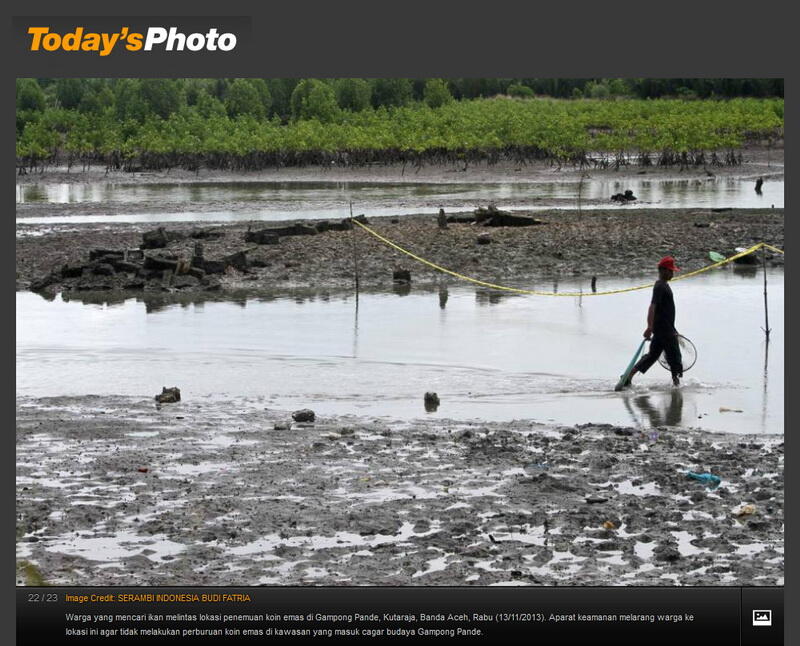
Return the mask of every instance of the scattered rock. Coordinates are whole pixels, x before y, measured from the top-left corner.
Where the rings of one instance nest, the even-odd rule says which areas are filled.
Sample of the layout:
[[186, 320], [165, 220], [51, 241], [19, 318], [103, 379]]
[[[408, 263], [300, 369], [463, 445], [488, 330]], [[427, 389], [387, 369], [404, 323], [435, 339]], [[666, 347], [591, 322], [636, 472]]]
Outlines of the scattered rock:
[[79, 278], [82, 274], [84, 269], [84, 265], [80, 264], [71, 265], [66, 263], [61, 269], [61, 274], [62, 278]]
[[274, 430], [283, 431], [291, 430], [291, 426], [292, 426], [291, 422], [276, 422], [274, 425]]
[[252, 231], [248, 228], [244, 235], [245, 242], [249, 242], [261, 245], [274, 245], [279, 243], [279, 235], [269, 229], [264, 229], [257, 231]]
[[96, 248], [89, 251], [89, 260], [92, 261], [97, 260], [103, 258], [115, 258], [124, 259], [125, 255], [125, 250], [118, 250], [100, 249]]
[[170, 270], [174, 271], [178, 265], [178, 259], [152, 255], [144, 257], [143, 268], [149, 270], [149, 269], [161, 271], [166, 270]]
[[438, 408], [440, 404], [440, 400], [437, 393], [433, 392], [426, 392], [424, 396], [424, 400], [425, 410], [429, 412], [435, 412]]
[[183, 235], [176, 232], [169, 232], [163, 227], [158, 227], [156, 230], [142, 233], [142, 242], [139, 249], [148, 249], [165, 248], [171, 241], [183, 239]]
[[189, 237], [193, 239], [219, 239], [225, 236], [225, 232], [221, 230], [215, 229], [205, 228], [207, 229], [194, 229], [190, 232]]
[[307, 235], [315, 235], [319, 232], [315, 226], [299, 223], [280, 227], [276, 227], [264, 229], [260, 232], [263, 235], [270, 235], [280, 237]]
[[662, 561], [674, 562], [680, 559], [681, 557], [680, 553], [676, 547], [670, 544], [661, 544], [654, 549], [653, 556], [655, 560]]
[[163, 386], [162, 393], [155, 396], [156, 402], [161, 403], [175, 403], [180, 401], [181, 397], [179, 388], [175, 387], [168, 388]]
[[313, 410], [309, 409], [302, 409], [292, 413], [292, 417], [294, 421], [299, 422], [315, 422], [315, 414]]
[[98, 263], [97, 265], [93, 266], [91, 270], [93, 274], [98, 275], [105, 276], [109, 276], [114, 275], [115, 271], [112, 265], [105, 263]]
[[242, 271], [247, 271], [249, 264], [246, 251], [240, 251], [222, 258], [221, 261], [225, 267], [232, 267], [237, 270]]
[[476, 241], [478, 245], [483, 245], [490, 244], [492, 241], [491, 233], [485, 232], [478, 234]]

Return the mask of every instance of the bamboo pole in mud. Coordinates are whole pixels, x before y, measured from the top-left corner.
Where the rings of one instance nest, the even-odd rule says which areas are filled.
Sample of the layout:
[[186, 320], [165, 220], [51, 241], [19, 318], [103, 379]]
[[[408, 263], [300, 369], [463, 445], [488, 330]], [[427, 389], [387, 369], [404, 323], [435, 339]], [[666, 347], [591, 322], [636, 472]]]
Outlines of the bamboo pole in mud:
[[353, 218], [352, 201], [349, 205], [350, 209], [351, 229], [351, 236], [353, 251], [354, 272], [356, 303], [358, 302], [359, 290], [359, 276], [358, 253], [355, 231], [355, 227], [353, 223]]

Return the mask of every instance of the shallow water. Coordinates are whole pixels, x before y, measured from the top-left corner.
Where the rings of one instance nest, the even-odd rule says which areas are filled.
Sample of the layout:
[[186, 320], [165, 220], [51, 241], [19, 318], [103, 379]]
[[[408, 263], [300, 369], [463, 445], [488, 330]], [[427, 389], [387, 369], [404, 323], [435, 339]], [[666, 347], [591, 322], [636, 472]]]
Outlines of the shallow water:
[[[185, 299], [180, 304], [132, 299], [112, 305], [85, 304], [58, 296], [52, 303], [31, 292], [17, 292], [17, 395], [30, 396], [109, 394], [152, 396], [164, 386], [180, 386], [183, 399], [261, 397], [265, 407], [283, 409], [311, 407], [319, 414], [356, 414], [410, 419], [430, 415], [446, 418], [499, 420], [522, 419], [569, 424], [599, 422], [648, 427], [668, 425], [747, 433], [783, 433], [783, 271], [769, 270], [770, 344], [765, 357], [762, 274], [728, 268], [673, 284], [678, 313], [677, 328], [697, 345], [699, 357], [679, 390], [671, 388], [668, 372], [656, 365], [626, 394], [610, 392], [640, 341], [650, 294], [646, 290], [611, 296], [565, 298], [509, 296], [458, 286], [445, 292], [412, 289], [410, 293], [362, 293], [356, 310], [353, 296], [243, 298], [236, 302]], [[425, 391], [437, 391], [442, 403], [436, 412], [426, 413], [422, 404]], [[602, 290], [644, 282], [640, 279], [598, 284]], [[576, 283], [560, 283], [560, 292], [581, 289]], [[550, 291], [553, 284], [529, 286]]]
[[[374, 216], [437, 213], [440, 206], [450, 211], [465, 211], [490, 203], [512, 211], [578, 207], [579, 184], [575, 182], [434, 183], [322, 182], [259, 182], [209, 182], [158, 184], [95, 183], [75, 184], [16, 184], [16, 203], [92, 204], [92, 213], [18, 218], [18, 222], [34, 224], [61, 223], [219, 221], [343, 218], [350, 216], [349, 201], [356, 212]], [[591, 209], [616, 207], [625, 209], [646, 208], [784, 208], [784, 183], [782, 179], [765, 180], [761, 196], [755, 192], [753, 179], [704, 177], [687, 179], [630, 179], [626, 180], [590, 178], [580, 187], [581, 208]], [[611, 201], [611, 195], [631, 189], [638, 199], [621, 207]], [[114, 204], [114, 214], [97, 214], [97, 204]], [[202, 209], [192, 210], [192, 204], [203, 205]], [[126, 212], [118, 213], [123, 204]]]

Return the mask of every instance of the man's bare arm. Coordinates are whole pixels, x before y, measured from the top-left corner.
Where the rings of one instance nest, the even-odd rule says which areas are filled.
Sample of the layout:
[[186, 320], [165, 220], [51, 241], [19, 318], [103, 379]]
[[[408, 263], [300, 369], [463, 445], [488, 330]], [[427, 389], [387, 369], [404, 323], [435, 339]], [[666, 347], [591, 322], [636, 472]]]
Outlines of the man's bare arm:
[[648, 339], [651, 337], [654, 320], [655, 304], [651, 303], [648, 310], [647, 319], [647, 327], [643, 334], [644, 338]]

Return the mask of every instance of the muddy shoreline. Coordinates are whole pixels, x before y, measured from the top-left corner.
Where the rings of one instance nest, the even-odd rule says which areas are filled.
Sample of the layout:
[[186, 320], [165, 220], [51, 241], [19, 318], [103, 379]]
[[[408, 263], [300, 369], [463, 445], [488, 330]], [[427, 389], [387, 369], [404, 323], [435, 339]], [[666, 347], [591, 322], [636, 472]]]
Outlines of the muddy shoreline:
[[203, 169], [192, 171], [177, 169], [141, 172], [106, 171], [105, 166], [73, 167], [70, 171], [65, 167], [49, 168], [42, 173], [36, 172], [15, 176], [18, 184], [83, 183], [88, 182], [111, 183], [159, 183], [276, 181], [285, 182], [341, 182], [410, 183], [490, 182], [494, 181], [511, 182], [556, 181], [579, 182], [582, 173], [589, 173], [596, 177], [612, 178], [621, 180], [644, 176], [660, 179], [706, 177], [708, 167], [717, 176], [745, 178], [766, 177], [781, 178], [784, 172], [784, 149], [782, 143], [772, 148], [754, 144], [742, 147], [743, 164], [727, 166], [653, 166], [643, 167], [634, 163], [616, 168], [594, 168], [533, 161], [521, 164], [507, 161], [491, 164], [484, 162], [454, 165], [444, 164], [425, 164], [420, 166], [380, 163], [351, 167], [333, 166], [286, 167], [247, 172]]
[[[674, 255], [685, 272], [709, 265], [709, 250], [731, 255], [735, 247], [747, 247], [764, 240], [782, 249], [784, 240], [783, 209], [754, 209], [717, 212], [696, 209], [628, 210], [621, 208], [593, 211], [557, 211], [528, 213], [544, 224], [524, 227], [488, 227], [467, 223], [449, 223], [447, 230], [439, 230], [434, 215], [370, 218], [372, 229], [422, 257], [464, 275], [508, 285], [529, 285], [546, 280], [551, 288], [558, 278], [572, 279], [597, 277], [600, 290], [604, 276], [649, 276], [658, 257]], [[259, 229], [292, 223], [250, 223], [205, 227], [221, 237], [202, 240], [206, 259], [219, 259], [247, 249], [247, 268], [228, 267], [223, 274], [214, 276], [213, 289], [220, 290], [352, 289], [354, 282], [354, 241], [358, 255], [360, 285], [365, 288], [392, 288], [394, 270], [409, 269], [412, 285], [447, 284], [457, 280], [410, 259], [363, 231], [327, 231], [318, 234], [280, 237], [278, 243], [261, 245], [244, 242], [247, 228]], [[91, 249], [137, 248], [153, 225], [53, 225], [40, 235], [31, 235], [38, 229], [18, 224], [16, 241], [17, 289], [28, 289], [35, 280], [68, 265], [86, 263]], [[166, 231], [185, 236], [149, 253], [191, 260], [196, 240], [190, 236], [199, 227], [190, 223], [165, 226]], [[137, 283], [141, 289], [157, 292], [198, 292], [209, 288], [199, 281], [175, 288], [158, 280]], [[82, 292], [109, 289], [104, 281], [90, 280], [67, 286]], [[771, 265], [783, 265], [783, 256], [769, 252], [766, 258]], [[67, 281], [55, 280], [48, 291], [55, 294]], [[478, 236], [486, 233], [490, 243], [479, 245]]]
[[[17, 397], [17, 540], [18, 584], [30, 584], [33, 575], [58, 585], [783, 585], [783, 437], [747, 436], [671, 428], [642, 430], [605, 425], [546, 426], [525, 420], [502, 424], [423, 419], [409, 422], [354, 417], [318, 418], [313, 425], [292, 424], [289, 412], [270, 409], [263, 400], [202, 400], [155, 407], [151, 398], [97, 397], [30, 399]], [[686, 477], [686, 470], [717, 473], [723, 484], [713, 489]], [[747, 503], [753, 513], [737, 515]]]

